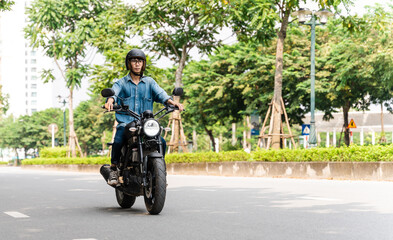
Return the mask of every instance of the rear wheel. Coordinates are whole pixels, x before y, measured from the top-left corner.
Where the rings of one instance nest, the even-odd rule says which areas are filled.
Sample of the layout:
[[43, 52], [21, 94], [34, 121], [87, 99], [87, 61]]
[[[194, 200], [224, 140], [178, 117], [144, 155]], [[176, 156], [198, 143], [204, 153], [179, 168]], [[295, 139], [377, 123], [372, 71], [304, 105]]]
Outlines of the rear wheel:
[[116, 188], [115, 190], [116, 194], [116, 198], [119, 205], [123, 208], [129, 208], [133, 206], [135, 202], [136, 198], [135, 196], [132, 196], [124, 194], [124, 193]]
[[166, 177], [165, 162], [160, 158], [151, 158], [148, 163], [147, 176], [147, 180], [148, 186], [144, 188], [144, 198], [146, 207], [149, 213], [154, 215], [159, 214], [162, 210], [164, 206], [166, 195]]

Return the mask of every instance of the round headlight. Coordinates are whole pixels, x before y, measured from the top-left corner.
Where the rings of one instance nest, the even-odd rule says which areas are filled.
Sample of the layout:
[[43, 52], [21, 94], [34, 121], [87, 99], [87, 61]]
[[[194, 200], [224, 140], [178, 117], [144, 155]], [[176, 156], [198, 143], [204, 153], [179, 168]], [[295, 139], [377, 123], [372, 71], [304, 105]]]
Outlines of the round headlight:
[[156, 120], [150, 119], [145, 122], [143, 126], [143, 130], [145, 134], [146, 135], [150, 137], [157, 136], [159, 134], [160, 130], [160, 126], [158, 122]]

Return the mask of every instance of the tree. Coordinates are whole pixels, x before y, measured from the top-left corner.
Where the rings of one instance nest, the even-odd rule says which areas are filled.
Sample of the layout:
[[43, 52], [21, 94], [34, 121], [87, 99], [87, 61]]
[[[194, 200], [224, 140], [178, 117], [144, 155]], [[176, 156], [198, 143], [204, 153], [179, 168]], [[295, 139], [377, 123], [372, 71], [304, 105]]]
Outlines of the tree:
[[14, 118], [12, 115], [2, 120], [0, 124], [0, 133], [2, 137], [0, 140], [0, 147], [3, 148], [10, 148], [14, 149], [17, 157], [16, 161], [14, 163], [16, 167], [17, 163], [18, 165], [19, 157], [17, 149], [22, 147], [20, 136], [21, 132], [21, 128], [18, 127], [19, 123], [16, 119], [16, 122]]
[[[0, 85], [0, 113], [1, 111], [4, 115], [7, 112], [8, 108], [8, 95], [3, 95], [1, 89], [2, 91], [2, 85]], [[15, 2], [14, 1], [6, 0], [1, 0], [0, 3], [0, 12], [3, 11], [7, 11], [11, 10], [11, 6], [15, 4]]]
[[[220, 125], [230, 122], [236, 123], [256, 110], [262, 117], [265, 113], [273, 95], [275, 55], [275, 47], [272, 40], [267, 46], [253, 42], [242, 42], [228, 46], [222, 46], [210, 56], [208, 61], [192, 62], [186, 67], [184, 74], [184, 84], [186, 93], [185, 102], [187, 106], [187, 111], [184, 115], [186, 120], [201, 129], [205, 129], [213, 143], [214, 139], [212, 130], [216, 124]], [[288, 47], [285, 54], [287, 60], [284, 65], [283, 74], [286, 80], [283, 84], [283, 92], [288, 110], [289, 119], [292, 124], [299, 124], [309, 109], [309, 102], [306, 96], [310, 85], [308, 76], [310, 63], [308, 46], [309, 42], [305, 36], [306, 32], [295, 25], [290, 29], [290, 33], [286, 43]]]
[[9, 105], [8, 101], [9, 95], [7, 94], [3, 94], [2, 91], [2, 85], [0, 85], [0, 111], [3, 115], [4, 114], [8, 111], [9, 107]]
[[63, 133], [62, 128], [63, 124], [62, 111], [59, 109], [50, 108], [43, 111], [33, 113], [30, 117], [28, 114], [15, 119], [12, 115], [4, 119], [0, 123], [0, 133], [2, 137], [0, 140], [0, 147], [3, 148], [13, 148], [18, 155], [17, 149], [23, 149], [25, 153], [30, 149], [39, 149], [43, 147], [51, 146], [51, 140], [52, 142], [51, 134], [48, 130], [48, 126], [53, 123], [57, 124], [59, 127], [59, 131], [55, 134], [55, 138], [59, 139], [63, 139], [62, 135]]
[[[264, 1], [245, 1], [239, 0], [237, 1], [231, 1], [231, 11], [235, 13], [230, 19], [233, 23], [234, 29], [239, 35], [239, 39], [252, 39], [261, 42], [265, 42], [266, 38], [270, 38], [276, 27], [276, 23], [280, 23], [276, 33], [277, 33], [276, 54], [274, 81], [274, 90], [273, 103], [277, 106], [275, 109], [273, 123], [273, 131], [272, 148], [276, 149], [280, 147], [281, 119], [281, 104], [283, 77], [283, 72], [284, 42], [287, 35], [287, 30], [291, 14], [299, 8], [300, 0], [284, 0], [280, 1], [276, 0]], [[340, 0], [336, 1], [330, 0], [315, 0], [321, 8], [332, 7], [337, 8], [340, 3], [350, 3], [350, 0]], [[262, 34], [264, 30], [267, 34]]]
[[[200, 54], [210, 53], [215, 47], [219, 46], [221, 41], [215, 37], [219, 29], [225, 25], [225, 18], [226, 14], [224, 9], [225, 1], [217, 0], [212, 1], [208, 0], [145, 0], [137, 11], [133, 18], [130, 22], [133, 26], [138, 34], [143, 35], [144, 41], [144, 47], [159, 54], [159, 57], [163, 56], [167, 57], [176, 63], [177, 67], [175, 75], [175, 87], [182, 87], [182, 80], [183, 70], [189, 58], [189, 54], [192, 49], [197, 49]], [[174, 142], [178, 143], [179, 135], [179, 122], [175, 121], [176, 124], [173, 130], [174, 138]], [[173, 114], [173, 119], [180, 119], [180, 113], [176, 110]], [[180, 101], [180, 97], [174, 97], [174, 101]]]
[[327, 30], [331, 35], [328, 42], [323, 46], [324, 50], [321, 59], [322, 68], [326, 74], [320, 80], [326, 87], [326, 93], [315, 97], [320, 100], [318, 104], [321, 109], [327, 109], [331, 112], [338, 108], [342, 108], [344, 119], [343, 129], [345, 130], [345, 144], [349, 145], [348, 113], [351, 108], [359, 110], [367, 110], [371, 103], [381, 103], [385, 101], [391, 101], [391, 96], [387, 95], [391, 91], [392, 69], [392, 58], [385, 53], [391, 52], [392, 45], [390, 41], [391, 33], [390, 27], [391, 23], [391, 19], [383, 17], [383, 8], [378, 8], [364, 16], [360, 26], [361, 31], [348, 32], [346, 28], [341, 27], [342, 20], [338, 19], [328, 24]]
[[111, 129], [114, 119], [113, 114], [104, 114], [104, 110], [101, 108], [103, 100], [100, 96], [96, 95], [92, 95], [91, 99], [80, 103], [75, 111], [75, 123], [77, 133], [80, 137], [81, 147], [83, 148], [85, 155], [98, 152], [100, 150], [104, 150], [104, 144], [110, 141], [111, 135], [112, 129]]
[[14, 5], [15, 2], [10, 0], [1, 0], [0, 3], [0, 12], [3, 11], [7, 11], [11, 10], [11, 6]]
[[[108, 0], [104, 1], [94, 0], [87, 1], [83, 0], [67, 0], [63, 1], [47, 0], [35, 0], [27, 10], [29, 23], [25, 30], [26, 37], [29, 38], [32, 46], [37, 48], [42, 47], [46, 56], [53, 58], [64, 79], [69, 90], [69, 144], [72, 156], [76, 156], [75, 145], [78, 145], [80, 151], [81, 151], [74, 128], [73, 105], [73, 92], [74, 88], [80, 87], [82, 79], [88, 74], [88, 64], [82, 60], [86, 56], [87, 50], [87, 40], [92, 30], [89, 25], [83, 24], [85, 21], [94, 22], [97, 17], [111, 7], [117, 1]], [[42, 76], [46, 81], [50, 81], [54, 79], [52, 69], [44, 71]], [[63, 71], [60, 60], [64, 61], [65, 68]]]

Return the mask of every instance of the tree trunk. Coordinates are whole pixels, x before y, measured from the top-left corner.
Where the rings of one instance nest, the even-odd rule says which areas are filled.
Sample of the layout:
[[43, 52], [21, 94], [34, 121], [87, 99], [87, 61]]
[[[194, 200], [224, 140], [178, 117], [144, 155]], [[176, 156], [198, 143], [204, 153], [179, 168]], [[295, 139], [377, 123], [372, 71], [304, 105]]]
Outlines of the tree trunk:
[[18, 166], [19, 158], [19, 156], [17, 148], [15, 148], [16, 158], [14, 161], [14, 165], [15, 167]]
[[212, 144], [213, 152], [216, 152], [215, 144], [215, 140], [213, 135], [212, 130], [208, 130], [205, 126], [205, 130], [209, 137]]
[[380, 143], [384, 143], [388, 142], [386, 140], [384, 129], [383, 114], [383, 101], [381, 104], [381, 136], [379, 142]]
[[[186, 45], [183, 45], [182, 49], [182, 53], [178, 67], [175, 74], [175, 87], [182, 87], [182, 75], [185, 65], [187, 57], [187, 50]], [[177, 152], [178, 151], [178, 147], [177, 143], [179, 143], [180, 133], [180, 122], [175, 120], [180, 118], [180, 112], [177, 110], [172, 113], [172, 118], [175, 122], [174, 127], [174, 129], [172, 129], [172, 133], [174, 136], [173, 143], [176, 143], [173, 147], [173, 152]], [[180, 103], [180, 96], [174, 96], [174, 101]]]
[[232, 142], [231, 142], [233, 147], [234, 145], [235, 147], [236, 141], [237, 143], [236, 132], [236, 123], [232, 123]]
[[193, 132], [193, 136], [192, 134], [193, 138], [192, 141], [193, 139], [193, 151], [197, 151], [198, 150], [197, 139], [197, 134], [194, 128]]
[[251, 131], [252, 125], [250, 120], [250, 116], [246, 116], [246, 130], [247, 128], [246, 135], [247, 140], [246, 142], [246, 146], [251, 152]]
[[346, 145], [349, 146], [350, 142], [350, 137], [348, 125], [349, 125], [348, 117], [348, 113], [350, 108], [350, 102], [348, 101], [346, 101], [344, 106], [343, 107], [344, 124], [345, 132], [344, 136], [344, 140]]
[[103, 153], [105, 149], [105, 145], [106, 133], [107, 132], [103, 131], [103, 134], [101, 138], [102, 148]]
[[78, 145], [78, 150], [80, 151], [80, 155], [83, 156], [84, 156], [82, 150], [77, 142], [77, 138], [76, 133], [74, 129], [73, 107], [73, 89], [74, 88], [70, 87], [69, 104], [69, 135], [70, 133], [69, 140], [69, 147], [71, 152], [71, 156], [74, 157], [76, 157], [76, 145]]
[[288, 24], [289, 15], [289, 11], [285, 11], [283, 17], [280, 31], [278, 33], [278, 37], [276, 51], [276, 68], [275, 73], [274, 92], [273, 103], [278, 108], [273, 108], [275, 113], [271, 113], [274, 115], [273, 123], [273, 127], [272, 148], [275, 149], [280, 149], [280, 142], [281, 136], [279, 135], [281, 132], [281, 112], [282, 112], [281, 108], [282, 86], [283, 61], [284, 41], [285, 41]]

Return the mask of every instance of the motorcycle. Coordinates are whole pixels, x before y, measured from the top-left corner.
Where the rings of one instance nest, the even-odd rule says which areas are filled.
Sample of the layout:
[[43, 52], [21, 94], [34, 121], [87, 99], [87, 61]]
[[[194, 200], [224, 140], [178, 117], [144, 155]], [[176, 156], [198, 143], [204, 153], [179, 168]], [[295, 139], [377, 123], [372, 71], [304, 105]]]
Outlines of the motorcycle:
[[[159, 124], [159, 120], [168, 114], [179, 109], [169, 104], [154, 114], [151, 110], [147, 110], [140, 115], [130, 110], [128, 106], [123, 104], [122, 100], [120, 105], [114, 104], [112, 113], [118, 111], [123, 114], [127, 114], [135, 118], [136, 120], [127, 124], [125, 133], [126, 141], [121, 150], [121, 154], [119, 166], [119, 184], [114, 187], [117, 201], [121, 208], [129, 208], [133, 206], [137, 196], [144, 196], [144, 200], [147, 211], [153, 215], [159, 214], [162, 210], [165, 202], [167, 185], [166, 178], [166, 166], [163, 155], [163, 148], [161, 138], [161, 132], [165, 129]], [[99, 169], [101, 174], [107, 182], [109, 177], [110, 169], [110, 165], [106, 164]], [[101, 90], [101, 95], [105, 98], [115, 96], [115, 92], [110, 88]], [[180, 96], [184, 93], [182, 88], [175, 88], [173, 92], [174, 96]], [[158, 117], [156, 117], [159, 113], [164, 113]]]

